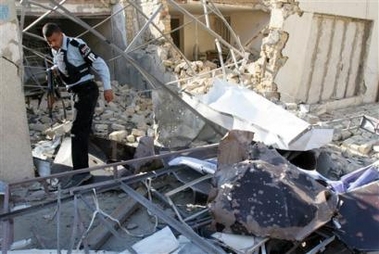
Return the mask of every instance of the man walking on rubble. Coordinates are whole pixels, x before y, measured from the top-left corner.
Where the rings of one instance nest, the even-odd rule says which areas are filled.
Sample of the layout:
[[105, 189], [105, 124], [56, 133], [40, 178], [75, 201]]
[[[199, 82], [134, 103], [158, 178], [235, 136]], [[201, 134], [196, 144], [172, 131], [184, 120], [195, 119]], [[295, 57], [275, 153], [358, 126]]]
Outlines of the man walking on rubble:
[[[53, 72], [59, 74], [66, 86], [68, 91], [74, 94], [76, 114], [71, 131], [71, 151], [73, 170], [75, 170], [89, 167], [88, 160], [88, 156], [89, 136], [91, 132], [92, 122], [95, 108], [99, 94], [99, 88], [94, 80], [94, 76], [90, 72], [90, 68], [94, 69], [99, 75], [104, 87], [104, 98], [109, 104], [113, 99], [113, 93], [110, 83], [110, 76], [108, 67], [103, 59], [95, 54], [86, 44], [83, 40], [66, 36], [58, 25], [54, 23], [48, 23], [43, 26], [42, 32], [46, 41], [51, 48], [54, 61]], [[89, 172], [74, 175], [62, 188], [67, 188], [79, 185], [87, 181], [92, 177]]]

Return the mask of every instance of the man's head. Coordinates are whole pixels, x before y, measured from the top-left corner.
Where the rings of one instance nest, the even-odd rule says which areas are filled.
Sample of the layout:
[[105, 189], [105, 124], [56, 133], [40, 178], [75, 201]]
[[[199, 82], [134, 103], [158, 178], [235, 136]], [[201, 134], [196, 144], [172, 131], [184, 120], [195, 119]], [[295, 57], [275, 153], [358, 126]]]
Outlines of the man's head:
[[42, 31], [43, 35], [46, 41], [50, 47], [56, 50], [57, 50], [60, 48], [61, 48], [63, 41], [63, 34], [61, 29], [57, 24], [53, 23], [47, 23], [43, 26]]

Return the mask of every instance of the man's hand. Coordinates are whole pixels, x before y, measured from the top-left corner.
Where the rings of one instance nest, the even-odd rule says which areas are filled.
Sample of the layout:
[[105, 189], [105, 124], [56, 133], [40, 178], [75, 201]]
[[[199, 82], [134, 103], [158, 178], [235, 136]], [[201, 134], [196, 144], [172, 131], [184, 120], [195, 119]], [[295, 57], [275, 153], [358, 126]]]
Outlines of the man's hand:
[[113, 92], [110, 88], [109, 90], [105, 90], [104, 93], [104, 97], [107, 102], [107, 103], [111, 102], [114, 98]]

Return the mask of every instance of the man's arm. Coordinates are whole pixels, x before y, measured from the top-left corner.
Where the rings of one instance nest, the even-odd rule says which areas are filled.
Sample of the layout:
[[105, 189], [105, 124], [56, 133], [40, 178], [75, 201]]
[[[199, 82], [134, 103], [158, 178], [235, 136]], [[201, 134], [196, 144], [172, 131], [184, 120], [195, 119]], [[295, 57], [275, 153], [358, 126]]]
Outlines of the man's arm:
[[103, 59], [95, 54], [86, 44], [83, 44], [79, 45], [79, 50], [82, 55], [84, 60], [98, 73], [103, 84], [104, 90], [104, 97], [105, 99], [108, 103], [112, 101], [114, 97], [110, 82], [110, 74], [109, 69], [107, 65]]

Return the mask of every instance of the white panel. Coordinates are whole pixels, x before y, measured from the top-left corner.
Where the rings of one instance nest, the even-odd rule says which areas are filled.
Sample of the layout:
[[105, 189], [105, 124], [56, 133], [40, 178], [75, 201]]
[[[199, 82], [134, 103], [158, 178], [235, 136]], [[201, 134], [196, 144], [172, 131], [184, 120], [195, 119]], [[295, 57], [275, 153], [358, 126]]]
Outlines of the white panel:
[[348, 22], [344, 39], [343, 39], [341, 47], [343, 48], [340, 58], [341, 59], [337, 68], [339, 68], [339, 74], [337, 80], [336, 98], [339, 99], [344, 98], [345, 96], [346, 89], [348, 78], [350, 68], [350, 64], [351, 56], [353, 48], [354, 41], [356, 29], [356, 24], [352, 22]]
[[333, 23], [333, 19], [329, 18], [322, 18], [321, 26], [319, 34], [320, 37], [318, 42], [317, 49], [316, 57], [314, 60], [313, 69], [313, 73], [310, 85], [310, 88], [308, 96], [308, 103], [315, 103], [319, 102], [321, 95], [324, 78], [326, 71], [327, 67], [330, 42], [332, 35]]
[[341, 49], [341, 42], [343, 38], [344, 30], [344, 22], [341, 20], [336, 20], [334, 26], [334, 30], [329, 57], [329, 60], [324, 80], [324, 84], [321, 98], [323, 101], [331, 99], [334, 94], [336, 82], [337, 72], [337, 65], [339, 61]]
[[309, 38], [306, 52], [307, 56], [304, 62], [303, 75], [301, 81], [302, 86], [301, 88], [303, 89], [299, 89], [298, 94], [298, 98], [303, 101], [308, 101], [308, 97], [309, 93], [311, 78], [312, 80], [313, 68], [314, 60], [316, 56], [318, 38], [320, 30], [320, 26], [319, 23], [321, 23], [321, 18], [317, 16], [315, 16], [315, 17], [312, 21], [310, 37]]
[[359, 66], [361, 63], [361, 55], [363, 48], [362, 41], [363, 43], [364, 33], [364, 27], [365, 23], [363, 22], [356, 22], [356, 26], [357, 26], [355, 38], [355, 43], [352, 50], [351, 66], [347, 85], [347, 89], [345, 97], [350, 97], [355, 95], [356, 88], [360, 81], [356, 79], [358, 74], [359, 76]]

